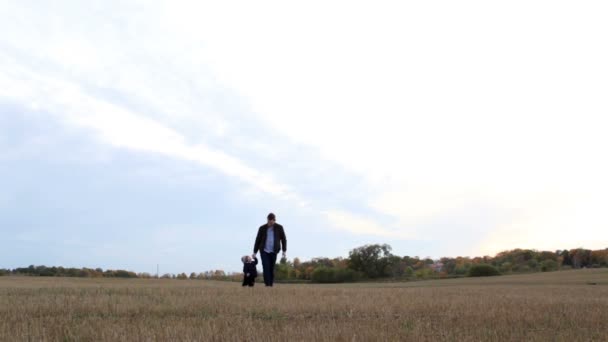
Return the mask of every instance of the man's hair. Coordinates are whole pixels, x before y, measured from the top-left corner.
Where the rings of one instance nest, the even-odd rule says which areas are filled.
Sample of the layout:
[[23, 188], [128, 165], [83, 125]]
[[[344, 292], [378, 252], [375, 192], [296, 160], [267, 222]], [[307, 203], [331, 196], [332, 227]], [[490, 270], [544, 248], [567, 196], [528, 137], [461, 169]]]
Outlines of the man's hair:
[[276, 217], [274, 213], [269, 213], [267, 217], [268, 220], [276, 220]]

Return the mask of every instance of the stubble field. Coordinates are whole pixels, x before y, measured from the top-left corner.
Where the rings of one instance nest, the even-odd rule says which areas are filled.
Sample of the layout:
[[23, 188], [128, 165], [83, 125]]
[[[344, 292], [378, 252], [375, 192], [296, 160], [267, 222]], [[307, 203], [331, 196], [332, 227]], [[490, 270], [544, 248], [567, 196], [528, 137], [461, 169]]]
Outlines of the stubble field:
[[143, 280], [0, 277], [0, 340], [7, 341], [322, 341], [608, 341], [608, 269], [595, 269], [538, 274], [401, 283], [327, 285], [278, 285], [270, 290], [258, 285], [254, 289], [242, 288], [236, 283], [187, 280]]

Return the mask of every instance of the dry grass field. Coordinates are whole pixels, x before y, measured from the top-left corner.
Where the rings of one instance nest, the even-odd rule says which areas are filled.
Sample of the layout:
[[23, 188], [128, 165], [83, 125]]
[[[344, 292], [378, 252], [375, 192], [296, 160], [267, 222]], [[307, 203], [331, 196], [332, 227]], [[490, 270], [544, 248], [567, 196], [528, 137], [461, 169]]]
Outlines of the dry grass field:
[[595, 269], [537, 274], [400, 283], [331, 285], [278, 285], [274, 288], [240, 288], [240, 284], [207, 281], [88, 279], [10, 277], [0, 277], [0, 340], [5, 341], [262, 341], [584, 341], [608, 341], [608, 269]]

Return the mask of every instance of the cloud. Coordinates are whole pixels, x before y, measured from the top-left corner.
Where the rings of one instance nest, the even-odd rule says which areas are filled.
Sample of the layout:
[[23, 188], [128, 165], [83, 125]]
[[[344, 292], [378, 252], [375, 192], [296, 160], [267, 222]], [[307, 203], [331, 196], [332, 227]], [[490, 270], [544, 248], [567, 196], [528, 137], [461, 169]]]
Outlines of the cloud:
[[0, 87], [6, 90], [1, 92], [0, 96], [21, 102], [29, 106], [31, 110], [43, 108], [68, 124], [89, 130], [101, 141], [115, 147], [160, 154], [168, 157], [191, 161], [211, 168], [238, 179], [260, 191], [285, 199], [296, 197], [287, 186], [279, 183], [266, 173], [262, 173], [227, 154], [204, 144], [188, 144], [184, 136], [152, 119], [137, 114], [121, 106], [90, 95], [78, 84], [36, 72], [16, 63], [7, 63], [0, 71]]
[[526, 248], [544, 250], [550, 250], [581, 247], [597, 249], [607, 248], [606, 232], [608, 228], [608, 218], [599, 215], [606, 202], [604, 195], [580, 194], [576, 197], [558, 196], [554, 194], [546, 194], [545, 196], [536, 198], [536, 205], [522, 205], [518, 215], [507, 221], [493, 228], [487, 235], [475, 248], [475, 252], [481, 254], [491, 254], [497, 251], [513, 248]]
[[376, 236], [386, 238], [411, 239], [416, 237], [415, 233], [401, 230], [393, 230], [388, 227], [385, 227], [373, 220], [359, 215], [354, 215], [346, 211], [334, 210], [330, 210], [323, 213], [335, 228], [344, 231], [359, 235]]
[[[312, 212], [324, 209], [328, 202], [334, 207], [341, 207], [348, 202], [347, 193], [355, 188], [330, 161], [321, 161], [311, 152], [289, 142], [285, 135], [277, 134], [256, 123], [255, 115], [246, 111], [236, 114], [231, 112], [243, 109], [234, 103], [240, 99], [215, 81], [203, 62], [208, 62], [208, 51], [202, 50], [183, 36], [190, 27], [173, 22], [169, 28], [154, 20], [158, 8], [150, 10], [145, 17], [138, 16], [135, 10], [120, 6], [112, 26], [102, 31], [95, 29], [80, 11], [89, 11], [84, 8], [67, 10], [58, 8], [36, 9], [25, 6], [14, 6], [6, 11], [16, 13], [2, 24], [20, 34], [4, 37], [0, 57], [0, 84], [3, 88], [0, 98], [23, 105], [30, 111], [46, 112], [70, 126], [85, 130], [94, 138], [110, 146], [143, 152], [149, 152], [193, 162], [219, 171], [279, 200], [286, 200], [296, 207]], [[323, 198], [328, 190], [341, 193], [341, 203], [331, 197]], [[43, 13], [70, 19], [63, 21], [49, 21]], [[176, 56], [173, 52], [189, 46], [189, 54]], [[233, 102], [229, 105], [213, 103], [227, 97]], [[291, 183], [275, 179], [276, 173]], [[169, 18], [175, 8], [168, 9]], [[37, 22], [33, 27], [29, 21]]]
[[[546, 1], [504, 5], [476, 1], [465, 4], [442, 2], [440, 6], [418, 3], [311, 3], [299, 7], [280, 2], [243, 2], [239, 4], [158, 1], [151, 4], [105, 3], [95, 7], [5, 3], [0, 20], [0, 98], [48, 113], [112, 146], [189, 161], [218, 171], [281, 200], [300, 206], [307, 213], [323, 213], [333, 227], [354, 234], [407, 240], [420, 235], [439, 236], [444, 226], [435, 223], [454, 219], [454, 227], [473, 226], [459, 242], [472, 241], [472, 233], [488, 236], [478, 249], [500, 249], [527, 241], [553, 246], [572, 237], [570, 226], [586, 225], [599, 241], [608, 241], [602, 210], [582, 210], [606, 203], [608, 161], [601, 157], [608, 142], [605, 102], [608, 50], [601, 42], [607, 24], [602, 15], [606, 4], [590, 3], [580, 6]], [[489, 213], [494, 218], [477, 222], [467, 215], [476, 210]], [[504, 237], [518, 234], [526, 238], [510, 240]], [[524, 235], [522, 229], [539, 233]]]
[[[372, 6], [356, 3], [327, 5], [319, 12], [314, 5], [278, 15], [258, 3], [246, 13], [236, 13], [234, 18], [250, 29], [244, 32], [230, 22], [195, 20], [176, 8], [174, 18], [185, 19], [181, 26], [204, 32], [208, 24], [225, 33], [206, 40], [218, 78], [226, 81], [251, 102], [254, 111], [271, 127], [288, 135], [293, 141], [317, 148], [324, 159], [335, 161], [357, 175], [370, 191], [358, 197], [376, 214], [346, 219], [340, 215], [329, 215], [360, 232], [386, 235], [375, 217], [392, 216], [391, 228], [407, 230], [434, 230], [428, 223], [446, 218], [458, 217], [457, 227], [471, 219], [458, 214], [475, 206], [497, 215], [491, 226], [477, 226], [474, 230], [493, 237], [492, 249], [512, 248], [517, 241], [502, 240], [496, 233], [520, 226], [565, 240], [572, 239], [571, 229], [554, 221], [567, 220], [574, 226], [588, 224], [599, 241], [608, 242], [602, 211], [587, 212], [588, 219], [578, 215], [575, 223], [564, 213], [576, 211], [579, 203], [605, 203], [602, 196], [607, 186], [608, 160], [599, 157], [608, 143], [603, 95], [606, 91], [608, 48], [597, 43], [608, 26], [599, 14], [607, 7], [599, 2], [582, 8], [554, 2], [501, 6], [478, 2], [463, 4], [443, 2], [440, 10], [427, 4], [382, 3]], [[228, 9], [214, 8], [210, 15], [217, 16]], [[551, 194], [550, 201], [543, 203], [535, 199]], [[520, 210], [533, 217], [524, 220], [519, 217]], [[539, 237], [528, 239], [544, 246]]]

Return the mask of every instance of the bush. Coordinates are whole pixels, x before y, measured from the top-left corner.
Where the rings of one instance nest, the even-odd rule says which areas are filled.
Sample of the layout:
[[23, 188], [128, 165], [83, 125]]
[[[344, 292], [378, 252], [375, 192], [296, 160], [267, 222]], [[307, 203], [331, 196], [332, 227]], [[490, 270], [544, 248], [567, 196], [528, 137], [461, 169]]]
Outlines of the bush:
[[471, 277], [496, 276], [500, 275], [500, 272], [494, 266], [487, 264], [476, 264], [478, 265], [473, 265], [469, 270], [468, 276]]
[[503, 273], [509, 273], [511, 272], [513, 268], [513, 264], [510, 262], [505, 262], [500, 265], [500, 271]]
[[4, 269], [0, 269], [0, 276], [4, 276], [9, 274], [10, 272], [8, 270]]
[[468, 274], [468, 265], [466, 265], [462, 267], [456, 267], [454, 270], [454, 274], [457, 275], [464, 275]]
[[558, 269], [559, 267], [558, 263], [556, 261], [552, 260], [543, 260], [545, 261], [541, 262], [541, 271], [543, 272], [554, 271]]
[[531, 270], [532, 270], [536, 271], [539, 265], [538, 261], [534, 259], [532, 259], [528, 261], [527, 264]]
[[424, 268], [420, 269], [415, 272], [416, 278], [421, 279], [427, 279], [432, 277], [433, 275], [433, 271], [429, 268]]
[[350, 269], [329, 268], [325, 267], [319, 267], [312, 272], [311, 279], [313, 282], [322, 283], [336, 283], [351, 282], [355, 281], [358, 277], [356, 272]]

